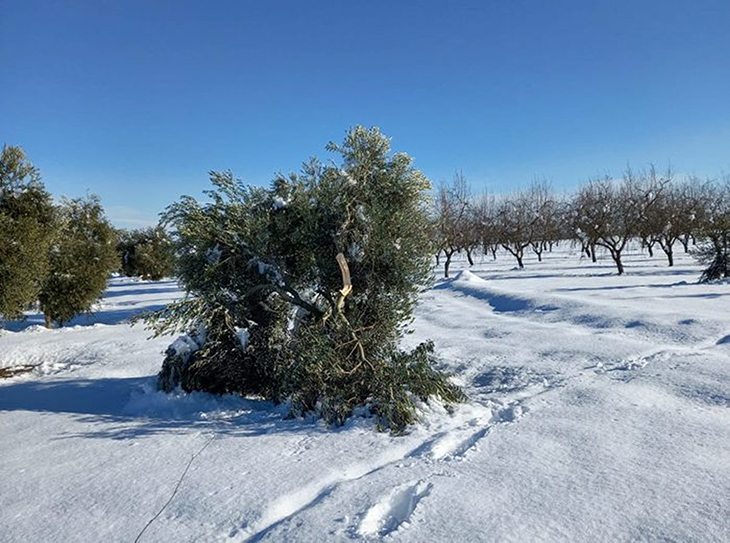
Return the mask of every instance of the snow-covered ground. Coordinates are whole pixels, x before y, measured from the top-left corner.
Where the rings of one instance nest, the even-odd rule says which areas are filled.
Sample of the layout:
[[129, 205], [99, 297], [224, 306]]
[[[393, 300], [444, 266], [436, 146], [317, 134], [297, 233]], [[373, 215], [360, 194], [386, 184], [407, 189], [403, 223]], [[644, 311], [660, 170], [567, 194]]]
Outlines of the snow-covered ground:
[[675, 268], [635, 252], [627, 258], [627, 276], [616, 276], [609, 259], [593, 264], [567, 248], [548, 255], [542, 264], [530, 259], [521, 272], [505, 254], [495, 262], [487, 258], [454, 276], [424, 293], [409, 345], [431, 337], [443, 362], [471, 397], [451, 415], [434, 405], [425, 412], [425, 423], [401, 438], [375, 432], [371, 419], [357, 418], [341, 428], [329, 429], [316, 420], [285, 420], [283, 410], [261, 401], [203, 395], [164, 395], [153, 388], [168, 339], [147, 340], [147, 331], [125, 323], [137, 311], [159, 307], [180, 294], [173, 282], [113, 280], [95, 316], [78, 319], [67, 329], [48, 331], [38, 327], [39, 316], [0, 334], [0, 367], [33, 365], [33, 372], [0, 381], [0, 541], [135, 541], [189, 541], [313, 541], [372, 540], [415, 541], [730, 541], [730, 284], [698, 285], [699, 268], [683, 254]]

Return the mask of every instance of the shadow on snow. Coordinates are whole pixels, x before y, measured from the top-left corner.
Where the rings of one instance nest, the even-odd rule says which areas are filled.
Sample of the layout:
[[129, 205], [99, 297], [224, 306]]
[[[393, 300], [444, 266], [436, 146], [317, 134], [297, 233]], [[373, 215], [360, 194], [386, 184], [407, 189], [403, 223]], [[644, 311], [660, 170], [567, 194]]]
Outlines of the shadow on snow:
[[[176, 280], [165, 280], [156, 282], [110, 282], [101, 299], [102, 305], [105, 301], [120, 297], [127, 297], [136, 298], [153, 295], [160, 295], [158, 299], [143, 300], [139, 302], [124, 302], [110, 303], [111, 307], [106, 308], [102, 306], [99, 310], [79, 315], [64, 325], [64, 327], [79, 326], [91, 326], [95, 324], [113, 325], [128, 322], [135, 316], [150, 311], [156, 311], [167, 306], [167, 302], [173, 293], [182, 293]], [[14, 332], [19, 332], [33, 326], [41, 326], [45, 325], [43, 313], [38, 312], [27, 314], [25, 320], [0, 323], [0, 328]]]
[[106, 299], [124, 296], [141, 296], [153, 294], [170, 294], [181, 291], [177, 281], [173, 280], [166, 280], [155, 282], [125, 283], [110, 283], [102, 297]]
[[120, 439], [133, 439], [162, 434], [208, 431], [241, 437], [286, 433], [310, 433], [324, 430], [323, 426], [311, 420], [287, 419], [285, 406], [276, 406], [268, 401], [230, 396], [217, 396], [205, 393], [165, 393], [155, 390], [155, 377], [72, 379], [45, 381], [22, 381], [0, 385], [0, 412], [24, 411], [68, 414], [78, 422], [95, 425], [94, 429], [79, 433], [59, 434], [58, 439], [81, 437]]
[[[76, 326], [92, 326], [96, 324], [112, 325], [126, 323], [136, 316], [151, 311], [162, 309], [168, 305], [167, 303], [151, 303], [146, 305], [142, 304], [131, 306], [127, 309], [117, 307], [109, 309], [103, 309], [89, 313], [82, 314], [74, 318], [63, 326], [65, 328]], [[19, 321], [13, 321], [5, 323], [2, 329], [13, 332], [20, 332], [33, 326], [44, 326], [44, 318], [42, 313], [34, 313], [26, 315], [26, 319]]]

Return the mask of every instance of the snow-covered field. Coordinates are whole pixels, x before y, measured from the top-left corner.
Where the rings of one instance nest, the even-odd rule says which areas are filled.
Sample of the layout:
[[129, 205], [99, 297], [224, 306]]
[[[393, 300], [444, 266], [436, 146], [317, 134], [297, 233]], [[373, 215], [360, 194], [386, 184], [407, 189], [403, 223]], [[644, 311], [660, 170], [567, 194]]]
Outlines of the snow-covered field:
[[594, 264], [566, 248], [518, 271], [507, 255], [484, 260], [446, 280], [424, 293], [409, 345], [431, 337], [444, 364], [470, 395], [470, 403], [458, 407], [452, 415], [435, 406], [427, 409], [424, 423], [402, 438], [375, 432], [371, 419], [359, 418], [336, 430], [312, 420], [286, 420], [284, 410], [259, 401], [203, 395], [164, 395], [153, 388], [168, 338], [147, 341], [147, 331], [125, 323], [137, 311], [156, 308], [180, 295], [175, 283], [113, 280], [95, 316], [78, 319], [67, 329], [49, 331], [38, 327], [39, 316], [0, 334], [0, 367], [33, 365], [33, 372], [0, 381], [0, 541], [135, 541], [193, 541], [329, 541], [385, 539], [395, 541], [729, 541], [730, 533], [730, 284], [698, 285], [699, 268], [683, 254], [675, 268], [636, 252], [627, 258], [627, 276], [616, 276], [608, 258]]

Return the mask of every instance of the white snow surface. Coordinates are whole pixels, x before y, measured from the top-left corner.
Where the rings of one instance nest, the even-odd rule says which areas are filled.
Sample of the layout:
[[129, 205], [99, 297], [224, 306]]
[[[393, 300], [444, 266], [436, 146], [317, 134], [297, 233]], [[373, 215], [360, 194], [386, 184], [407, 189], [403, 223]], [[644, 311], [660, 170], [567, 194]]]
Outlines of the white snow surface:
[[175, 283], [113, 279], [96, 313], [60, 330], [42, 330], [38, 314], [0, 334], [0, 367], [33, 365], [33, 372], [0, 381], [0, 539], [4, 542], [51, 541], [261, 541], [635, 541], [728, 541], [730, 537], [730, 284], [697, 285], [700, 270], [688, 256], [679, 254], [675, 268], [636, 252], [626, 257], [627, 275], [617, 276], [605, 256], [595, 265], [567, 247], [517, 270], [507, 254], [484, 258], [468, 271], [461, 260], [453, 264], [454, 276], [423, 293], [408, 348], [431, 337], [443, 365], [471, 397], [451, 413], [436, 405], [424, 406], [423, 423], [401, 438], [374, 431], [374, 420], [358, 416], [341, 428], [328, 428], [319, 421], [286, 419], [286, 409], [259, 400], [155, 391], [155, 376], [171, 338], [149, 340], [142, 326], [130, 327], [127, 320], [139, 311], [157, 308], [181, 295]]
[[240, 328], [236, 330], [236, 335], [239, 341], [240, 346], [243, 351], [248, 347], [250, 337], [250, 333], [248, 328]]

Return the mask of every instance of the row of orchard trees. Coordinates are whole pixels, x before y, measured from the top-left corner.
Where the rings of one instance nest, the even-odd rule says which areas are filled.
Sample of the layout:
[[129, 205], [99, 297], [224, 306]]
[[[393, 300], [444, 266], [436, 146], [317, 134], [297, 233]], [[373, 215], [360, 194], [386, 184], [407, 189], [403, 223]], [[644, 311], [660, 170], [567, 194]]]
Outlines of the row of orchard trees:
[[115, 230], [106, 217], [98, 197], [92, 195], [85, 198], [64, 199], [55, 204], [44, 186], [38, 169], [30, 162], [21, 148], [6, 145], [0, 154], [0, 322], [23, 318], [25, 310], [36, 303], [44, 315], [47, 326], [64, 324], [80, 313], [89, 311], [104, 290], [110, 273], [121, 269], [129, 274], [157, 278], [169, 274], [172, 270], [169, 242], [161, 229], [125, 232]]
[[533, 251], [541, 262], [543, 253], [562, 241], [569, 241], [580, 245], [582, 252], [596, 261], [596, 248], [604, 249], [611, 257], [620, 275], [624, 273], [623, 254], [630, 240], [639, 240], [652, 257], [657, 247], [666, 255], [669, 267], [674, 265], [674, 255], [678, 244], [687, 252], [696, 244], [695, 255], [708, 266], [703, 276], [704, 280], [730, 276], [728, 242], [730, 235], [730, 179], [704, 181], [694, 178], [676, 179], [670, 170], [660, 174], [652, 167], [645, 171], [626, 170], [621, 179], [603, 178], [591, 180], [569, 195], [556, 193], [547, 182], [535, 182], [527, 189], [501, 197], [490, 195], [474, 196], [463, 174], [457, 174], [451, 184], [441, 186], [435, 195], [433, 214], [433, 234], [438, 263], [443, 255], [445, 276], [449, 277], [449, 267], [454, 254], [464, 251], [471, 266], [474, 251], [478, 249], [495, 257], [500, 247], [515, 257], [518, 267], [523, 268], [525, 251]]

